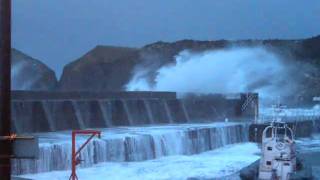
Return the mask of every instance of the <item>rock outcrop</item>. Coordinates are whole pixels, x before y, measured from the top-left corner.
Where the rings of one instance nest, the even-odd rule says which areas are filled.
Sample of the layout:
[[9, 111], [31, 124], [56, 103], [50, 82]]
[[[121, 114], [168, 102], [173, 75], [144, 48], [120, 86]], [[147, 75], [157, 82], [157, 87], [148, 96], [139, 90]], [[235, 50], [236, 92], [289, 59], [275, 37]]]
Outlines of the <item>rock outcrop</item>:
[[12, 73], [12, 85], [11, 85], [13, 90], [33, 90], [37, 91], [42, 90], [52, 90], [56, 88], [58, 82], [57, 81], [54, 71], [49, 68], [44, 64], [38, 60], [35, 59], [15, 49], [12, 49], [12, 69], [11, 67]]
[[[143, 68], [144, 65], [155, 69], [155, 70], [164, 65], [175, 63], [175, 56], [183, 50], [199, 52], [209, 50], [214, 50], [237, 46], [244, 46], [249, 47], [258, 46], [262, 46], [282, 56], [285, 56], [289, 64], [292, 62], [302, 62], [309, 65], [315, 69], [305, 74], [304, 84], [305, 88], [301, 90], [301, 95], [319, 95], [320, 89], [320, 75], [319, 71], [320, 67], [320, 36], [311, 38], [299, 40], [251, 40], [229, 41], [225, 40], [215, 41], [204, 41], [184, 40], [171, 43], [163, 42], [157, 42], [138, 49], [103, 46], [98, 46], [79, 59], [65, 67], [59, 86], [59, 90], [104, 90], [113, 91], [124, 90], [126, 85], [130, 80], [138, 64]], [[152, 76], [156, 76], [157, 71], [152, 71], [147, 75]]]
[[92, 50], [79, 59], [65, 66], [59, 85], [59, 90], [91, 90], [96, 91], [105, 90], [110, 91], [121, 90], [124, 84], [128, 82], [130, 78], [130, 74], [136, 63], [139, 56], [139, 52], [138, 49], [130, 48], [126, 48], [107, 46], [97, 46]]

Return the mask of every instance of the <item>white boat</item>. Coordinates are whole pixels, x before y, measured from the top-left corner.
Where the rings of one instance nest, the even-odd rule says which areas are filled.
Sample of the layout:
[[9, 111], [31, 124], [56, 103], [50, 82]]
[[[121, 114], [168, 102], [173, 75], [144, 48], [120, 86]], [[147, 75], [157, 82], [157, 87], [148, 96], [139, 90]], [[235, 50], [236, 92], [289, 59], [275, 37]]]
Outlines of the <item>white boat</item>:
[[[270, 126], [266, 127], [263, 132], [262, 137], [262, 149], [261, 147], [262, 155], [259, 167], [259, 180], [289, 180], [291, 175], [296, 171], [296, 150], [294, 138], [294, 134], [291, 128], [289, 128], [285, 122], [282, 122], [281, 117], [275, 116]], [[281, 111], [281, 107], [279, 106], [275, 109], [275, 113], [279, 113]]]

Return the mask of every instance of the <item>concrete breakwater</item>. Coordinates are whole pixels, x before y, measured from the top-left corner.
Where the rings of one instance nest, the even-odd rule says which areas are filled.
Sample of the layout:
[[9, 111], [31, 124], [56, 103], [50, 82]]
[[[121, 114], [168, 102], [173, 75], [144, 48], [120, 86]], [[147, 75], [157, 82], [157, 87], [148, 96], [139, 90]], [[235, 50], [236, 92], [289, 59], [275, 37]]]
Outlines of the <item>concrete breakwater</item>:
[[64, 130], [94, 128], [101, 128], [121, 126], [135, 126], [153, 124], [170, 124], [202, 122], [209, 122], [225, 120], [226, 118], [236, 120], [253, 119], [255, 108], [258, 103], [258, 98], [257, 94], [237, 94], [232, 96], [221, 94], [214, 94], [202, 96], [196, 95], [190, 95], [183, 98], [177, 98], [176, 93], [172, 92], [75, 92], [43, 92], [21, 91], [14, 91], [12, 94], [12, 118], [14, 131], [18, 133], [51, 132]]

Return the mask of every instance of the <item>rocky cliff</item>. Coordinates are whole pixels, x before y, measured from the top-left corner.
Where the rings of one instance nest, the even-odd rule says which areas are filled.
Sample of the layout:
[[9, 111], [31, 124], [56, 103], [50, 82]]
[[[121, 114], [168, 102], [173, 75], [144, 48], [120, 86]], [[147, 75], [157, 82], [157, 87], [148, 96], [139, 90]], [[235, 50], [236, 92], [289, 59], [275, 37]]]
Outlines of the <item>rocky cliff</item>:
[[57, 81], [54, 71], [49, 68], [44, 64], [38, 60], [35, 59], [15, 49], [12, 49], [12, 85], [12, 89], [15, 90], [52, 90], [56, 88], [58, 82]]
[[139, 49], [107, 46], [97, 46], [82, 57], [75, 61], [65, 66], [59, 85], [59, 90], [91, 90], [95, 91], [104, 90], [112, 91], [117, 90], [121, 90], [124, 84], [126, 84], [129, 80], [131, 71], [138, 62], [139, 53]]
[[[171, 43], [163, 42], [157, 42], [138, 49], [106, 46], [98, 46], [82, 57], [65, 67], [59, 86], [60, 90], [109, 90], [113, 91], [124, 90], [126, 85], [130, 80], [138, 65], [140, 69], [146, 66], [155, 70], [163, 66], [171, 63], [175, 63], [175, 56], [183, 50], [188, 50], [192, 52], [199, 52], [209, 50], [214, 50], [237, 46], [243, 46], [247, 47], [262, 46], [273, 52], [285, 57], [289, 64], [293, 62], [302, 62], [315, 68], [304, 75], [304, 84], [305, 88], [301, 90], [301, 95], [310, 94], [315, 95], [319, 95], [320, 89], [320, 75], [319, 71], [320, 65], [320, 36], [310, 38], [299, 40], [252, 40], [230, 41], [223, 40], [217, 41], [204, 41], [184, 40]], [[150, 77], [156, 76], [157, 71], [149, 71]], [[154, 78], [150, 78], [150, 82], [154, 80]]]

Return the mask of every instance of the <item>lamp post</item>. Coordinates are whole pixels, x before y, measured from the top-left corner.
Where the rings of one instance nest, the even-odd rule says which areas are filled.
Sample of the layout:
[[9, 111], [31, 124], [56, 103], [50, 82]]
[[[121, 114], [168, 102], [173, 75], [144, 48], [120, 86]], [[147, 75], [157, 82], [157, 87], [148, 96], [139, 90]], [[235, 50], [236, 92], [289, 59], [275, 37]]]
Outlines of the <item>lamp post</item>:
[[7, 180], [11, 180], [11, 161], [10, 161], [12, 154], [12, 140], [9, 138], [3, 138], [6, 137], [10, 137], [11, 133], [11, 111], [10, 113], [11, 105], [11, 100], [10, 102], [11, 96], [11, 58], [11, 0], [0, 0], [0, 136], [2, 137], [0, 140], [0, 179]]

